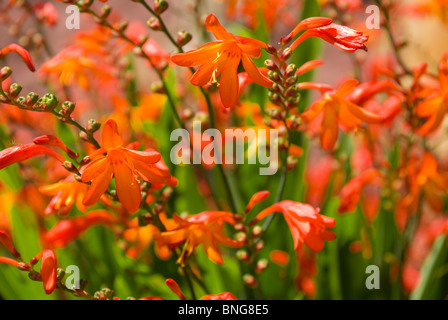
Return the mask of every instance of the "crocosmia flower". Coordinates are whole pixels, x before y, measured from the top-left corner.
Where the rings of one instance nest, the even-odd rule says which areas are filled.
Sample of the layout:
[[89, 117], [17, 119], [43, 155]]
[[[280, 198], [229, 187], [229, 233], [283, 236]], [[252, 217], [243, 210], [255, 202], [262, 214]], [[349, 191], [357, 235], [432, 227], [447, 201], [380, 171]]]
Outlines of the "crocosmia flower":
[[352, 92], [358, 83], [358, 81], [352, 79], [345, 82], [336, 90], [332, 90], [330, 86], [314, 83], [302, 83], [298, 85], [300, 89], [311, 88], [320, 90], [324, 96], [323, 99], [316, 102], [305, 112], [301, 116], [304, 122], [308, 123], [315, 119], [319, 114], [323, 113], [320, 134], [321, 146], [326, 150], [333, 150], [338, 137], [339, 125], [340, 122], [345, 128], [352, 129], [356, 129], [364, 121], [368, 123], [377, 123], [383, 121], [382, 117], [360, 107], [347, 99], [346, 96]]
[[81, 177], [83, 182], [93, 181], [83, 200], [83, 204], [87, 206], [95, 204], [107, 189], [113, 176], [115, 177], [115, 181], [118, 198], [126, 209], [131, 212], [137, 211], [140, 205], [141, 197], [140, 184], [136, 177], [145, 181], [155, 184], [165, 183], [168, 184], [172, 182], [172, 178], [168, 171], [161, 170], [162, 166], [157, 164], [161, 159], [161, 155], [157, 151], [150, 149], [143, 151], [137, 151], [130, 149], [124, 147], [124, 143], [118, 132], [117, 123], [113, 120], [108, 120], [105, 124], [102, 133], [102, 147], [89, 156], [95, 160], [88, 164], [84, 170]]
[[203, 248], [209, 259], [218, 264], [222, 264], [223, 260], [218, 245], [220, 243], [233, 248], [240, 247], [245, 243], [225, 237], [223, 233], [224, 223], [236, 224], [232, 213], [219, 211], [207, 211], [191, 216], [186, 219], [183, 219], [174, 214], [174, 219], [181, 227], [172, 231], [162, 232], [156, 239], [166, 244], [177, 245], [185, 242], [184, 248], [178, 261], [182, 266], [188, 257], [192, 254], [196, 247], [202, 244]]
[[9, 45], [5, 47], [0, 50], [0, 60], [5, 55], [11, 52], [16, 52], [22, 59], [29, 69], [29, 70], [33, 72], [35, 71], [35, 67], [33, 63], [32, 59], [28, 51], [21, 46], [16, 44], [9, 44]]
[[[239, 86], [238, 73], [238, 67], [241, 62], [249, 77], [255, 82], [265, 87], [272, 87], [272, 82], [261, 73], [250, 58], [259, 58], [261, 54], [261, 48], [267, 48], [266, 44], [260, 41], [244, 37], [235, 36], [224, 29], [214, 14], [210, 14], [206, 20], [206, 25], [207, 31], [212, 32], [219, 41], [211, 42], [204, 45], [198, 49], [183, 53], [172, 55], [172, 61], [178, 65], [187, 67], [200, 66], [190, 80], [193, 85], [200, 86], [215, 83], [219, 83], [219, 89], [221, 100], [224, 106], [228, 108], [233, 107], [236, 103], [238, 99]], [[220, 76], [219, 82], [216, 78]]]
[[314, 251], [319, 251], [323, 249], [324, 245], [324, 241], [330, 241], [335, 239], [336, 235], [327, 228], [334, 228], [336, 224], [335, 219], [322, 215], [318, 212], [321, 210], [315, 208], [310, 205], [292, 201], [286, 200], [277, 203], [267, 208], [258, 214], [256, 219], [261, 220], [272, 213], [279, 212], [283, 213], [283, 215], [290, 228], [294, 241], [295, 250], [300, 250], [304, 243], [311, 249]]

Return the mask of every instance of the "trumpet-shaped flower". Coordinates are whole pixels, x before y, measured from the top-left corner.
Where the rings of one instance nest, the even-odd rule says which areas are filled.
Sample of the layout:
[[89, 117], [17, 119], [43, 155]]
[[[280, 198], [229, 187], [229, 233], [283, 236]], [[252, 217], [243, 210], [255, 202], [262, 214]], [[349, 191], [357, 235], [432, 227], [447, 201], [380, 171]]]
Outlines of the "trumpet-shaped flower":
[[277, 203], [267, 208], [258, 214], [256, 219], [260, 220], [273, 213], [278, 212], [284, 213], [283, 215], [290, 228], [294, 241], [295, 250], [300, 250], [304, 243], [311, 249], [314, 251], [319, 251], [323, 249], [324, 245], [324, 241], [330, 241], [335, 239], [336, 235], [327, 228], [334, 228], [337, 222], [332, 218], [319, 214], [320, 210], [315, 208], [310, 205], [292, 201], [286, 200]]
[[236, 224], [232, 213], [220, 211], [206, 211], [183, 219], [174, 214], [174, 220], [181, 226], [177, 229], [172, 231], [162, 232], [156, 239], [163, 243], [173, 245], [178, 245], [185, 243], [182, 253], [178, 261], [183, 266], [186, 260], [201, 243], [203, 248], [209, 259], [218, 264], [222, 264], [223, 260], [218, 245], [220, 243], [233, 248], [242, 246], [245, 243], [225, 237], [223, 233], [224, 223]]
[[42, 240], [46, 247], [51, 248], [58, 248], [65, 247], [69, 243], [80, 237], [87, 229], [95, 225], [110, 225], [116, 222], [116, 219], [109, 212], [100, 210], [102, 211], [93, 211], [84, 216], [75, 217], [62, 220], [55, 225], [52, 229], [43, 233]]
[[421, 135], [426, 136], [432, 133], [439, 128], [445, 116], [448, 111], [448, 64], [446, 60], [442, 60], [439, 65], [439, 82], [440, 88], [437, 90], [426, 99], [417, 106], [416, 111], [419, 117], [425, 118], [425, 123], [417, 130]]
[[291, 50], [293, 50], [301, 43], [305, 40], [311, 37], [318, 37], [335, 46], [345, 51], [349, 52], [353, 52], [359, 49], [367, 51], [367, 49], [364, 43], [368, 40], [369, 37], [363, 33], [350, 28], [345, 26], [339, 25], [335, 23], [327, 24], [326, 25], [314, 28], [310, 28], [297, 38], [290, 47]]
[[140, 185], [136, 177], [153, 184], [168, 184], [173, 185], [173, 180], [166, 167], [161, 161], [161, 155], [156, 150], [150, 149], [143, 151], [137, 151], [123, 147], [124, 143], [118, 132], [117, 123], [113, 120], [108, 120], [105, 124], [102, 133], [102, 147], [89, 156], [95, 159], [83, 170], [81, 178], [83, 182], [93, 181], [83, 200], [84, 205], [89, 206], [96, 203], [107, 189], [113, 176], [115, 177], [115, 181], [118, 198], [126, 209], [131, 212], [137, 211], [140, 205], [141, 199]]
[[211, 42], [204, 45], [198, 49], [183, 53], [173, 55], [171, 59], [177, 65], [189, 67], [200, 66], [191, 78], [191, 83], [197, 86], [202, 86], [214, 83], [218, 83], [217, 77], [220, 76], [219, 85], [219, 89], [221, 100], [224, 106], [228, 108], [233, 107], [236, 103], [238, 99], [239, 86], [238, 73], [238, 67], [241, 62], [249, 77], [255, 82], [265, 87], [272, 87], [272, 82], [261, 73], [250, 58], [259, 58], [261, 54], [261, 48], [267, 48], [266, 44], [260, 41], [248, 38], [235, 36], [224, 29], [214, 14], [210, 14], [206, 20], [207, 31], [212, 32], [219, 41]]
[[9, 44], [9, 45], [5, 47], [0, 50], [0, 60], [5, 55], [11, 52], [15, 52], [20, 55], [20, 56], [29, 69], [29, 70], [33, 72], [35, 71], [35, 67], [33, 63], [32, 59], [28, 51], [19, 45], [15, 44]]
[[323, 99], [316, 102], [305, 112], [301, 116], [304, 122], [308, 123], [315, 119], [319, 114], [323, 114], [321, 125], [320, 134], [321, 145], [325, 150], [329, 150], [333, 149], [337, 141], [339, 128], [338, 123], [340, 123], [345, 127], [351, 129], [355, 129], [360, 126], [363, 121], [370, 123], [377, 123], [383, 121], [382, 117], [366, 110], [360, 107], [347, 99], [346, 96], [352, 92], [359, 81], [351, 79], [344, 82], [337, 90], [333, 90], [327, 85], [315, 83], [302, 83], [298, 85], [300, 89], [314, 88], [321, 91], [324, 96]]
[[40, 187], [39, 190], [42, 194], [47, 195], [54, 196], [45, 210], [45, 214], [48, 215], [53, 213], [57, 213], [63, 215], [67, 214], [71, 209], [75, 203], [78, 209], [85, 212], [87, 208], [82, 202], [83, 198], [88, 190], [88, 185], [80, 182], [76, 181], [73, 174], [67, 177], [67, 178], [56, 183], [51, 185]]

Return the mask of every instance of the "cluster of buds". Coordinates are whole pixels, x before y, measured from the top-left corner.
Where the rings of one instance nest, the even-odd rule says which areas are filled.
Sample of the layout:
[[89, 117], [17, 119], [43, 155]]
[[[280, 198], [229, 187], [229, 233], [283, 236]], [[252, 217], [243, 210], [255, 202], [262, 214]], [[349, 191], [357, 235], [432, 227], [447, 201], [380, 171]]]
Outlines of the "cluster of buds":
[[275, 82], [269, 90], [269, 98], [272, 103], [278, 106], [282, 109], [286, 109], [288, 110], [297, 107], [300, 101], [300, 96], [298, 86], [298, 77], [296, 73], [297, 67], [293, 64], [288, 65], [284, 70], [280, 70], [280, 69], [274, 61], [270, 60], [266, 60], [265, 65], [269, 70], [268, 75], [269, 79]]

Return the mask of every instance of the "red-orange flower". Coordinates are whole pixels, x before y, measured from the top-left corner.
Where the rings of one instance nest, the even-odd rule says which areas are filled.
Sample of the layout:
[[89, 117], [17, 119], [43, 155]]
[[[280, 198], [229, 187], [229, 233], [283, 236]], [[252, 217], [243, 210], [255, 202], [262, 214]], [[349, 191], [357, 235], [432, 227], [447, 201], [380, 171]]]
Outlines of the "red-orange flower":
[[352, 79], [344, 82], [337, 90], [333, 90], [328, 86], [324, 84], [312, 83], [300, 83], [298, 88], [305, 89], [310, 88], [320, 90], [324, 96], [323, 99], [316, 102], [305, 112], [301, 116], [304, 122], [308, 123], [315, 119], [319, 114], [323, 113], [320, 132], [320, 138], [322, 147], [326, 150], [334, 149], [338, 136], [339, 127], [338, 123], [349, 129], [355, 129], [360, 126], [362, 122], [373, 123], [381, 122], [383, 118], [364, 109], [349, 101], [346, 97], [354, 90], [358, 83], [357, 80]]
[[198, 300], [238, 300], [232, 293], [228, 292], [223, 292], [225, 293], [217, 294], [213, 294], [205, 295]]
[[21, 255], [20, 254], [15, 247], [13, 242], [10, 236], [6, 231], [2, 230], [0, 230], [0, 243], [2, 243], [5, 247], [14, 257], [19, 258], [20, 258]]
[[179, 245], [186, 242], [178, 262], [182, 265], [198, 246], [202, 244], [203, 248], [209, 259], [218, 264], [222, 264], [223, 260], [218, 245], [220, 243], [233, 248], [242, 246], [243, 242], [237, 241], [224, 236], [223, 231], [225, 222], [232, 224], [236, 224], [232, 213], [220, 211], [206, 211], [183, 219], [174, 214], [174, 220], [181, 226], [177, 229], [172, 231], [163, 232], [155, 238], [164, 244]]
[[43, 146], [38, 145], [34, 143], [29, 143], [31, 144], [20, 145], [8, 148], [0, 151], [0, 170], [15, 163], [23, 161], [42, 154], [48, 155], [53, 157], [64, 164], [65, 160], [63, 157], [52, 150]]
[[152, 149], [148, 149], [145, 151], [137, 151], [123, 147], [124, 143], [121, 137], [119, 136], [116, 122], [112, 120], [108, 120], [105, 124], [102, 133], [102, 147], [89, 156], [92, 158], [98, 157], [85, 168], [81, 177], [83, 182], [93, 181], [83, 200], [84, 205], [89, 206], [96, 203], [107, 189], [112, 178], [114, 175], [118, 199], [128, 211], [133, 212], [137, 211], [140, 205], [141, 199], [140, 185], [136, 177], [154, 184], [172, 184], [172, 178], [167, 169], [160, 161], [162, 156], [156, 151]]
[[78, 238], [89, 228], [95, 225], [112, 225], [117, 220], [109, 212], [100, 210], [102, 211], [94, 211], [90, 212], [85, 216], [65, 219], [60, 221], [50, 230], [43, 233], [42, 240], [45, 246], [49, 248], [56, 248], [65, 247], [69, 243]]
[[331, 44], [348, 52], [353, 52], [359, 49], [368, 51], [364, 43], [368, 40], [369, 37], [363, 33], [350, 28], [345, 26], [339, 25], [335, 23], [330, 23], [332, 24], [325, 25], [321, 27], [309, 29], [296, 39], [290, 47], [292, 51], [301, 43], [305, 40], [311, 37], [318, 37], [330, 43]]
[[76, 181], [73, 174], [70, 174], [67, 178], [56, 183], [48, 186], [39, 187], [39, 191], [43, 194], [53, 196], [52, 200], [50, 202], [45, 210], [45, 214], [48, 215], [53, 213], [57, 213], [61, 215], [67, 214], [71, 209], [75, 203], [78, 209], [85, 212], [87, 208], [82, 202], [83, 198], [88, 190], [88, 185], [80, 182]]
[[[367, 185], [371, 185], [380, 186], [382, 183], [382, 177], [381, 172], [373, 168], [369, 168], [361, 173], [359, 176], [355, 177], [348, 182], [342, 189], [340, 193], [341, 202], [338, 208], [338, 213], [349, 212], [354, 211], [360, 200], [362, 195], [362, 189]], [[369, 220], [374, 217], [369, 217], [368, 216]]]
[[42, 258], [41, 270], [40, 271], [44, 288], [46, 294], [50, 294], [56, 289], [57, 283], [57, 260], [55, 254], [53, 250], [46, 249], [41, 252], [32, 259], [36, 262]]
[[260, 220], [273, 213], [278, 212], [284, 213], [283, 215], [290, 228], [294, 241], [295, 250], [300, 250], [304, 243], [311, 249], [314, 251], [319, 251], [323, 249], [324, 245], [324, 241], [330, 241], [335, 239], [336, 235], [327, 228], [334, 228], [336, 224], [335, 219], [322, 215], [318, 212], [321, 210], [315, 208], [310, 205], [288, 200], [285, 200], [277, 203], [267, 208], [258, 214], [256, 219]]
[[191, 67], [201, 65], [201, 67], [195, 72], [190, 81], [193, 85], [202, 86], [212, 83], [218, 83], [217, 77], [220, 76], [219, 85], [219, 89], [221, 100], [224, 106], [228, 108], [233, 107], [238, 100], [239, 84], [237, 69], [241, 61], [244, 68], [253, 81], [265, 87], [272, 87], [272, 82], [263, 75], [254, 64], [250, 57], [259, 58], [261, 54], [260, 47], [266, 48], [266, 44], [260, 41], [244, 37], [235, 36], [224, 29], [214, 14], [210, 14], [206, 20], [207, 31], [212, 32], [219, 41], [207, 43], [198, 49], [183, 53], [172, 55], [172, 61], [181, 66]]
[[418, 128], [418, 132], [424, 136], [426, 136], [432, 133], [439, 128], [445, 116], [448, 111], [448, 64], [446, 60], [442, 60], [439, 65], [439, 82], [440, 88], [438, 89], [426, 99], [417, 106], [416, 110], [419, 117], [425, 118], [425, 122], [422, 127]]
[[35, 71], [35, 67], [33, 63], [32, 59], [28, 51], [19, 45], [15, 44], [9, 44], [9, 45], [5, 47], [0, 50], [0, 59], [5, 55], [11, 52], [15, 52], [20, 55], [20, 56], [29, 69], [33, 72]]

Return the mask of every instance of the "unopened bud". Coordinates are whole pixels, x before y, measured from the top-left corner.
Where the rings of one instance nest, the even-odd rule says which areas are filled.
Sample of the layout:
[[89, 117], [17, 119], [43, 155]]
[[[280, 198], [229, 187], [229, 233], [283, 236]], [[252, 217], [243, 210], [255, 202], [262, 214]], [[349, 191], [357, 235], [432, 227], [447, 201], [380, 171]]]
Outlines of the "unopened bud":
[[234, 230], [240, 231], [244, 231], [245, 229], [245, 228], [244, 224], [240, 223], [236, 223], [238, 224], [235, 224], [234, 228], [236, 229]]
[[0, 71], [0, 81], [3, 81], [9, 77], [12, 73], [12, 69], [10, 67], [7, 66], [3, 67]]
[[192, 35], [188, 32], [184, 30], [182, 30], [177, 33], [177, 44], [181, 47], [185, 45], [191, 41], [192, 37]]
[[267, 69], [275, 71], [278, 70], [278, 67], [273, 60], [267, 59], [269, 60], [265, 60], [264, 64]]
[[252, 230], [252, 236], [255, 237], [259, 237], [261, 234], [263, 230], [261, 226], [255, 226]]
[[36, 93], [32, 92], [26, 96], [25, 103], [26, 105], [31, 106], [35, 104], [38, 101], [39, 97]]
[[283, 45], [287, 45], [293, 38], [293, 34], [291, 33], [283, 37], [281, 37], [280, 41]]
[[90, 119], [88, 122], [86, 129], [89, 133], [93, 133], [100, 129], [101, 125], [102, 124], [98, 122], [94, 119]]
[[16, 83], [13, 83], [9, 88], [8, 94], [10, 98], [17, 98], [20, 93], [23, 87]]
[[272, 70], [268, 72], [268, 75], [267, 73], [269, 79], [277, 83], [281, 83], [282, 81], [282, 79], [279, 73], [275, 71]]
[[66, 101], [62, 104], [61, 109], [61, 114], [66, 117], [69, 117], [74, 110], [75, 108], [75, 104], [69, 101]]
[[296, 72], [297, 70], [297, 66], [294, 64], [289, 64], [286, 68], [284, 73], [285, 77], [289, 77], [293, 76]]
[[43, 108], [45, 110], [51, 111], [55, 109], [55, 108], [58, 104], [58, 100], [57, 99], [53, 94], [48, 93], [38, 100], [37, 104], [39, 104], [39, 107]]
[[265, 49], [269, 54], [275, 54], [277, 52], [276, 48], [271, 45], [268, 44]]
[[137, 45], [141, 47], [142, 46], [147, 42], [148, 38], [148, 36], [143, 34], [141, 35], [139, 35], [137, 41]]
[[19, 262], [17, 266], [17, 268], [21, 271], [31, 271], [32, 269], [28, 264], [21, 262]]
[[147, 22], [147, 26], [152, 30], [157, 31], [161, 31], [163, 28], [161, 24], [159, 19], [155, 17], [151, 17]]
[[290, 87], [296, 84], [297, 84], [298, 80], [298, 77], [295, 73], [294, 75], [287, 78], [284, 82], [284, 86], [286, 87]]
[[239, 232], [235, 234], [235, 239], [240, 242], [245, 242], [247, 241], [247, 237], [246, 233], [242, 232]]
[[286, 60], [290, 58], [293, 53], [293, 49], [292, 51], [290, 48], [286, 48], [282, 53], [281, 55], [281, 59], [285, 61]]
[[111, 7], [107, 5], [104, 5], [101, 9], [101, 17], [106, 18], [108, 17], [111, 12]]
[[158, 81], [156, 81], [151, 84], [151, 90], [155, 93], [161, 94], [165, 94], [166, 92], [162, 82]]
[[255, 287], [257, 284], [256, 280], [254, 276], [249, 274], [244, 274], [243, 277], [243, 282], [247, 285], [251, 287]]
[[261, 259], [257, 262], [256, 267], [256, 272], [259, 273], [260, 273], [268, 268], [269, 264], [269, 263], [267, 259]]
[[74, 173], [78, 173], [78, 171], [76, 167], [69, 161], [66, 161], [63, 163], [63, 167], [68, 171]]
[[154, 12], [158, 15], [162, 14], [163, 12], [167, 10], [169, 6], [167, 1], [163, 0], [155, 0], [154, 3]]
[[238, 250], [236, 253], [236, 258], [241, 261], [250, 261], [250, 257], [247, 251], [243, 250]]
[[257, 252], [263, 249], [264, 245], [264, 241], [261, 240], [257, 242], [255, 246], [255, 251]]

